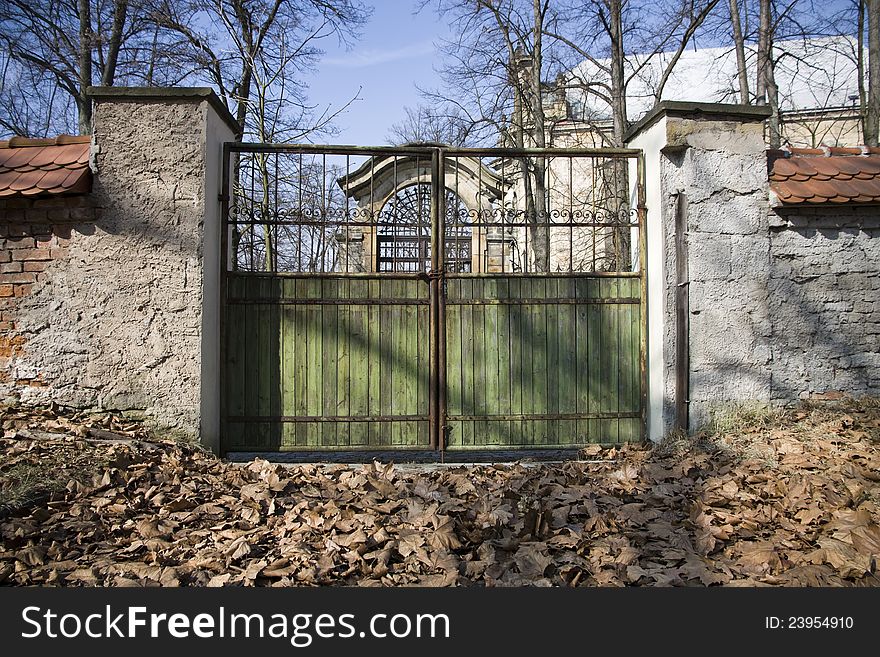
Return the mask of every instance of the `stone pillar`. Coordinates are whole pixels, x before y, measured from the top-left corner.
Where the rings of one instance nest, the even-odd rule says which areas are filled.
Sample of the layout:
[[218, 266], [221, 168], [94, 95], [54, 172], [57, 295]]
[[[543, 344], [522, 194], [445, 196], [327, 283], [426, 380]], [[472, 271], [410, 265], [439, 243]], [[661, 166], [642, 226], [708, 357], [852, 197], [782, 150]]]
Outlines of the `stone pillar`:
[[632, 129], [627, 145], [645, 151], [648, 211], [649, 343], [649, 437], [656, 441], [675, 424], [676, 362], [675, 302], [676, 278], [675, 223], [676, 194], [681, 193], [687, 198], [686, 234], [689, 301], [689, 425], [692, 431], [705, 422], [712, 406], [730, 401], [770, 401], [770, 325], [768, 305], [769, 262], [769, 191], [763, 125], [768, 110], [758, 107], [664, 101]]
[[236, 123], [210, 89], [112, 88], [91, 88], [94, 109], [92, 149], [93, 201], [100, 209], [96, 221], [71, 233], [64, 259], [52, 262], [44, 281], [29, 298], [18, 319], [30, 335], [26, 358], [35, 371], [44, 372], [46, 387], [34, 389], [34, 395], [77, 406], [141, 411], [151, 423], [183, 436], [197, 438], [216, 450], [219, 431], [219, 292], [220, 178], [223, 141], [232, 141]]
[[348, 227], [342, 226], [335, 232], [334, 239], [338, 247], [338, 252], [336, 270], [341, 272], [354, 273], [365, 273], [369, 264], [366, 259], [363, 228], [359, 226]]

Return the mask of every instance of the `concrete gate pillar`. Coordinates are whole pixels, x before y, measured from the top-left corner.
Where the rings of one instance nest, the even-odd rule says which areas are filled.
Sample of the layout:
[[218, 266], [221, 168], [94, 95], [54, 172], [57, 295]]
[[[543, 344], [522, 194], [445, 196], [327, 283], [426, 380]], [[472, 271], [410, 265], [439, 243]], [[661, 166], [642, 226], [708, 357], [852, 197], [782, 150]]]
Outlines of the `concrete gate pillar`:
[[[769, 112], [765, 107], [664, 101], [630, 130], [627, 146], [644, 150], [646, 166], [649, 333], [649, 437], [657, 441], [676, 425], [677, 414], [686, 413], [692, 431], [706, 420], [712, 406], [726, 401], [770, 401], [771, 328], [768, 305], [769, 261], [769, 189], [763, 123]], [[676, 290], [686, 289], [689, 343], [677, 355]], [[685, 355], [685, 389], [675, 375]]]

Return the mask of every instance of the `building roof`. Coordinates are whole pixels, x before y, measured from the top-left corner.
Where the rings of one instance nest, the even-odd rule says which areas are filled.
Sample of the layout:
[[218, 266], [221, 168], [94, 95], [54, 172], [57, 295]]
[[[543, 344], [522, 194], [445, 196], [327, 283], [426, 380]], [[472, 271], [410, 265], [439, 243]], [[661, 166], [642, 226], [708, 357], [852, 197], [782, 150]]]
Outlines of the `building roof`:
[[812, 205], [832, 203], [880, 204], [880, 148], [861, 147], [857, 148], [824, 148], [818, 149], [802, 149], [794, 148], [788, 151], [774, 151], [770, 153], [770, 187], [783, 206]]
[[[855, 53], [859, 52], [857, 40], [849, 35], [809, 39], [777, 40], [773, 45], [777, 63], [774, 72], [779, 91], [780, 111], [797, 112], [814, 108], [852, 107], [859, 90]], [[707, 48], [687, 49], [682, 53], [662, 91], [661, 100], [673, 100], [718, 103], [739, 102], [736, 53], [731, 46]], [[625, 60], [625, 74], [630, 80], [626, 88], [629, 119], [635, 122], [654, 106], [657, 99], [655, 93], [664, 70], [674, 53], [664, 52], [656, 54], [634, 54]], [[579, 118], [603, 119], [611, 116], [609, 105], [593, 94], [586, 94], [578, 88], [579, 83], [609, 83], [610, 59], [584, 61], [566, 75], [570, 83], [568, 98]], [[755, 44], [746, 44], [745, 51], [748, 75], [753, 94], [757, 57]]]
[[62, 135], [53, 139], [33, 139], [14, 137], [7, 141], [0, 141], [0, 198], [22, 196], [26, 197], [86, 193], [91, 190], [91, 172], [89, 166], [90, 145], [91, 137]]

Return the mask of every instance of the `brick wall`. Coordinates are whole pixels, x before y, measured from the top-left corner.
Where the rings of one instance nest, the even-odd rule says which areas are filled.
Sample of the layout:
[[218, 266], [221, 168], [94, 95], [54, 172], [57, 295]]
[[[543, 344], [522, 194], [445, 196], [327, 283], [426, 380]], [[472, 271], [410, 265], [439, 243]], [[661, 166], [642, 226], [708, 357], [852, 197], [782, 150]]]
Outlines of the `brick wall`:
[[20, 308], [27, 299], [51, 282], [50, 268], [65, 260], [73, 231], [90, 232], [89, 226], [97, 219], [98, 210], [90, 196], [77, 195], [64, 197], [0, 199], [0, 382], [18, 386], [43, 387], [49, 385], [42, 372], [21, 362], [28, 349], [28, 334], [20, 330], [18, 318]]

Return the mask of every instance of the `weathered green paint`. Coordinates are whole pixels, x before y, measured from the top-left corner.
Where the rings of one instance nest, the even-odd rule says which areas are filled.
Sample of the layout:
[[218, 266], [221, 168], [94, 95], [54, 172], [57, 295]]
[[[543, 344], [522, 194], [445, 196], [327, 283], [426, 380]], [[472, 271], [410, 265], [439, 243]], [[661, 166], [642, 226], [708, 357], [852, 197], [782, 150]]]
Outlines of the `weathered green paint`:
[[[263, 450], [428, 449], [429, 366], [428, 283], [414, 278], [228, 276], [226, 368], [228, 401], [225, 450]], [[454, 277], [446, 281], [447, 449], [550, 448], [640, 440], [639, 306], [640, 280], [632, 277], [553, 277], [537, 276]], [[382, 299], [384, 304], [356, 303]]]
[[[636, 277], [535, 277], [482, 277], [450, 279], [447, 285], [447, 341], [449, 450], [493, 447], [551, 448], [639, 440], [639, 304], [640, 284]], [[534, 299], [536, 303], [467, 303], [518, 298]]]
[[[239, 275], [229, 275], [227, 291], [226, 397], [228, 401], [224, 446], [226, 450], [332, 450], [358, 448], [412, 448], [428, 446], [428, 408], [427, 377], [429, 350], [427, 283], [416, 279], [289, 278]], [[372, 299], [401, 300], [381, 305], [358, 304], [354, 301]]]

